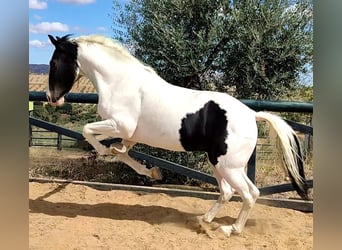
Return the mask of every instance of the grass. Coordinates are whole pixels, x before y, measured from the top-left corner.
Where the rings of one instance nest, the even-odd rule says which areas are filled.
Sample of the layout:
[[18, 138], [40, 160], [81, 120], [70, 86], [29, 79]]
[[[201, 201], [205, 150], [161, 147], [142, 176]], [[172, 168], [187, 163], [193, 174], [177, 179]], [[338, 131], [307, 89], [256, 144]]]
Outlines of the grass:
[[[148, 177], [139, 176], [130, 168], [120, 163], [116, 162], [113, 157], [96, 157], [98, 158], [91, 157], [91, 154], [85, 151], [75, 148], [71, 148], [60, 150], [55, 149], [57, 148], [37, 147], [30, 147], [29, 152], [30, 165], [29, 166], [29, 176], [32, 177], [58, 178], [85, 181], [108, 182], [112, 183], [133, 184], [139, 184], [148, 185], [151, 181], [146, 179]], [[145, 178], [147, 182], [143, 182]]]

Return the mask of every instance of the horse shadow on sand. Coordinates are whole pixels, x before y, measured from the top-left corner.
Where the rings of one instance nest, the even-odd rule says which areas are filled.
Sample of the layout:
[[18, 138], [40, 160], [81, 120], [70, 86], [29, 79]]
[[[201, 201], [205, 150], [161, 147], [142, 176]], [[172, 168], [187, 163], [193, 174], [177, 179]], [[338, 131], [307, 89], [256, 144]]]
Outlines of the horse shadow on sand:
[[[82, 204], [70, 202], [53, 202], [44, 199], [64, 189], [67, 184], [62, 184], [53, 190], [35, 199], [29, 199], [29, 207], [30, 213], [39, 213], [51, 216], [62, 216], [72, 218], [79, 216], [83, 216], [97, 218], [105, 218], [115, 220], [132, 220], [143, 221], [152, 225], [160, 225], [166, 223], [171, 223], [176, 224], [182, 227], [190, 229], [198, 233], [205, 233], [207, 236], [212, 237], [214, 232], [222, 225], [226, 225], [234, 223], [235, 219], [229, 216], [214, 219], [212, 223], [206, 223], [199, 219], [199, 216], [204, 214], [191, 213], [179, 210], [174, 208], [155, 205], [144, 205], [136, 204], [132, 205], [124, 204], [119, 204], [114, 202], [91, 204]], [[254, 224], [253, 221], [248, 221], [250, 226]]]

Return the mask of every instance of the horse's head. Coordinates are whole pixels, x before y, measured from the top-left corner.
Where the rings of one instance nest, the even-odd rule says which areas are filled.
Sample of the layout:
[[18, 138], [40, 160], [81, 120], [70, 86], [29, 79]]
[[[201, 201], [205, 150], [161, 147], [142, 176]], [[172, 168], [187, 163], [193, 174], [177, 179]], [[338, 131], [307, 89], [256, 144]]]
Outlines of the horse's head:
[[77, 60], [77, 44], [69, 40], [69, 35], [54, 38], [53, 36], [49, 35], [48, 36], [51, 42], [55, 47], [54, 52], [50, 61], [49, 82], [49, 87], [47, 93], [47, 98], [50, 103], [54, 105], [60, 105], [64, 103], [64, 95], [70, 91], [78, 75], [79, 71]]

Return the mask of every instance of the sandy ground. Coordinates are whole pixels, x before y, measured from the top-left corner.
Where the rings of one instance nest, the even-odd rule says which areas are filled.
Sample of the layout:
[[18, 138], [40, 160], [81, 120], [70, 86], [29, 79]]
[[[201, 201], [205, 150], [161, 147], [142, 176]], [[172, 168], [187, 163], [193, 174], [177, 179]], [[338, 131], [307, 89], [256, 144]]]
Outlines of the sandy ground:
[[165, 194], [145, 194], [129, 191], [100, 191], [86, 186], [70, 184], [42, 183], [29, 182], [29, 242], [30, 249], [188, 249], [240, 249], [313, 249], [313, 214], [256, 204], [247, 223], [244, 232], [240, 235], [233, 235], [229, 238], [215, 230], [219, 225], [232, 223], [238, 214], [242, 204], [238, 202], [227, 203], [212, 224], [204, 230], [199, 226], [196, 216], [201, 215], [210, 208], [214, 201], [188, 197], [172, 197]]

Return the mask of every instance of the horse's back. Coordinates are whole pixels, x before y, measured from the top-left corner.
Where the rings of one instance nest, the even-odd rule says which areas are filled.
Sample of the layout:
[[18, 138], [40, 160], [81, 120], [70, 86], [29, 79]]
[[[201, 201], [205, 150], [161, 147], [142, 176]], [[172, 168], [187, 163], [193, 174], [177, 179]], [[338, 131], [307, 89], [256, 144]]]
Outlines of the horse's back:
[[[205, 150], [206, 144], [222, 144], [222, 137], [225, 141], [229, 135], [235, 133], [239, 134], [244, 133], [254, 135], [254, 132], [248, 132], [248, 128], [255, 128], [251, 122], [255, 122], [255, 117], [254, 112], [245, 105], [233, 97], [228, 94], [210, 91], [200, 91], [182, 88], [167, 84], [161, 83], [162, 84], [147, 87], [143, 93], [141, 110], [138, 125], [133, 139], [152, 146], [179, 151]], [[219, 151], [224, 151], [221, 146]]]

